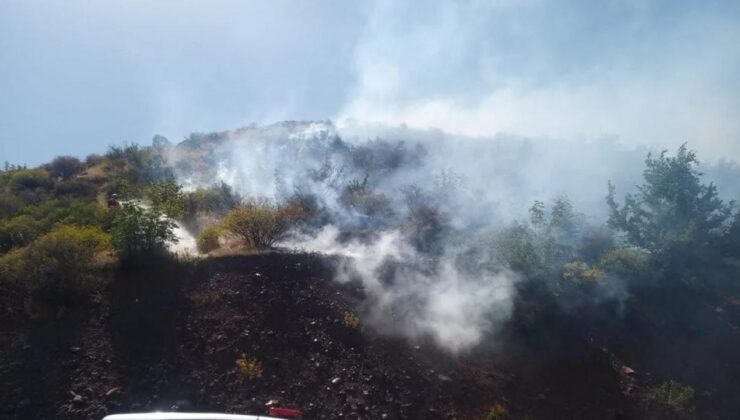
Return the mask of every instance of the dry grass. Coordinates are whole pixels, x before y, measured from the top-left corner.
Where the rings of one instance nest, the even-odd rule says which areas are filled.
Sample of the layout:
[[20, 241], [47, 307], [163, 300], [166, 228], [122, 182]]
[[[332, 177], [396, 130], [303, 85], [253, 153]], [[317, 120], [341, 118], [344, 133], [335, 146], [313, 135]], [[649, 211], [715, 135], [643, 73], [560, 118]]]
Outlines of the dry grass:
[[244, 376], [249, 379], [254, 379], [258, 378], [262, 376], [262, 365], [257, 359], [249, 357], [243, 352], [240, 357], [236, 359], [236, 363], [238, 371]]
[[345, 311], [344, 314], [342, 322], [344, 326], [351, 328], [356, 329], [358, 328], [360, 324], [360, 320], [358, 316], [354, 313], [350, 311]]

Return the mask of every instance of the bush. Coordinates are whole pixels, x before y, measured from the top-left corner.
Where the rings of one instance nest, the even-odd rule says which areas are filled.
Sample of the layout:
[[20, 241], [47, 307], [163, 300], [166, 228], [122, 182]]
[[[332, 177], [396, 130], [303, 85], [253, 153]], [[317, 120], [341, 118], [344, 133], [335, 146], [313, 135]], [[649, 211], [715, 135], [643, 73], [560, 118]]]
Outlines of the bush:
[[604, 280], [606, 277], [606, 273], [598, 267], [590, 267], [584, 262], [576, 260], [569, 263], [565, 264], [563, 271], [563, 277], [564, 279], [582, 283], [597, 282]]
[[278, 207], [265, 200], [254, 200], [242, 207], [237, 207], [230, 212], [223, 221], [224, 228], [241, 238], [252, 247], [258, 249], [268, 248], [286, 232], [292, 224], [303, 216], [297, 206], [289, 205]]
[[[102, 273], [109, 265], [110, 260], [107, 258], [112, 250], [110, 236], [96, 227], [89, 226], [85, 227], [69, 225], [61, 225], [32, 243], [23, 251], [21, 265], [26, 276], [26, 285], [33, 291], [56, 298], [71, 295], [82, 295], [95, 290], [100, 283]], [[20, 258], [18, 254], [14, 254], [11, 258]]]
[[185, 196], [181, 191], [181, 187], [171, 180], [152, 184], [146, 189], [147, 196], [152, 202], [152, 207], [172, 218], [180, 218], [184, 215], [185, 205]]
[[88, 155], [85, 160], [85, 163], [88, 167], [96, 165], [102, 162], [103, 162], [104, 158], [102, 155], [93, 153], [93, 154]]
[[58, 197], [66, 195], [81, 198], [93, 199], [96, 197], [98, 190], [98, 185], [90, 179], [78, 178], [57, 182], [54, 188], [54, 195]]
[[349, 328], [356, 329], [358, 328], [360, 324], [360, 320], [358, 316], [354, 313], [350, 311], [345, 311], [343, 317], [342, 321], [343, 325]]
[[130, 183], [129, 180], [123, 177], [118, 177], [113, 180], [109, 185], [107, 189], [107, 193], [109, 196], [113, 194], [117, 194], [119, 200], [124, 200], [131, 199], [135, 198], [139, 196], [140, 190], [135, 186]]
[[208, 188], [199, 188], [189, 193], [185, 197], [185, 211], [188, 217], [193, 218], [197, 212], [206, 212], [224, 215], [241, 203], [242, 199], [238, 194], [234, 193], [230, 186], [223, 182]]
[[48, 172], [42, 169], [25, 169], [16, 171], [12, 176], [8, 184], [8, 186], [12, 192], [32, 191], [41, 188], [50, 188], [53, 184], [49, 176]]
[[105, 209], [101, 207], [95, 202], [80, 200], [73, 200], [65, 198], [61, 199], [47, 200], [41, 204], [28, 206], [22, 209], [21, 213], [30, 216], [38, 222], [41, 230], [48, 231], [55, 224], [92, 225], [97, 224], [102, 220]]
[[78, 158], [70, 156], [59, 156], [46, 166], [48, 171], [51, 176], [67, 180], [84, 170], [85, 166]]
[[26, 263], [25, 256], [25, 248], [19, 248], [10, 251], [4, 255], [0, 256], [0, 281], [9, 282], [16, 282], [21, 280], [24, 273]]
[[28, 244], [38, 236], [40, 228], [39, 223], [34, 220], [30, 215], [20, 215], [8, 220], [0, 220], [0, 253], [4, 253], [14, 248], [24, 246]]
[[123, 203], [122, 207], [116, 210], [111, 230], [113, 243], [123, 264], [136, 264], [166, 252], [166, 242], [176, 242], [177, 239], [174, 234], [175, 223], [160, 212], [154, 209], [147, 209], [133, 203]]
[[15, 214], [27, 204], [20, 198], [16, 195], [12, 193], [6, 192], [0, 192], [0, 217], [10, 217]]
[[631, 278], [640, 278], [647, 275], [649, 268], [648, 263], [648, 259], [644, 254], [622, 247], [612, 249], [603, 254], [600, 258], [598, 266], [602, 269], [620, 276]]
[[219, 238], [221, 230], [218, 226], [212, 226], [204, 229], [199, 233], [196, 239], [196, 243], [199, 253], [205, 254], [209, 252], [219, 248]]
[[238, 371], [248, 379], [253, 379], [258, 378], [262, 376], [262, 366], [260, 362], [255, 358], [249, 357], [243, 352], [240, 357], [236, 359], [235, 363], [236, 363]]

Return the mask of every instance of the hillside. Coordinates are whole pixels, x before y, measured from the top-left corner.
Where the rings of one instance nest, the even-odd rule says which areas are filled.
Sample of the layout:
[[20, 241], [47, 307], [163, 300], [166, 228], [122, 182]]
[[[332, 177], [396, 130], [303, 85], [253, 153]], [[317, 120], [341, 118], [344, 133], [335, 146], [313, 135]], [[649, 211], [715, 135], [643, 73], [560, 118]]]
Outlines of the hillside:
[[[543, 377], [517, 371], [522, 360], [502, 364], [473, 356], [451, 357], [428, 343], [415, 344], [375, 334], [360, 323], [354, 326], [345, 319], [363, 293], [354, 287], [338, 288], [327, 280], [327, 262], [315, 255], [269, 253], [251, 256], [223, 257], [162, 273], [155, 270], [117, 277], [97, 305], [74, 309], [53, 325], [29, 325], [7, 316], [3, 320], [3, 337], [30, 335], [13, 343], [4, 355], [13, 362], [4, 366], [2, 373], [4, 415], [10, 418], [98, 418], [107, 413], [175, 409], [264, 414], [267, 401], [276, 400], [282, 405], [300, 407], [306, 418], [479, 418], [499, 406], [502, 413], [546, 416], [553, 408], [567, 417], [610, 417], [630, 411], [619, 384], [620, 374], [610, 365], [609, 356], [594, 349], [580, 348], [586, 354], [564, 358], [574, 365], [570, 374], [561, 367]], [[243, 355], [260, 363], [260, 374], [252, 378], [240, 374], [236, 361]], [[544, 386], [567, 386], [567, 390]], [[589, 389], [596, 384], [598, 392]]]
[[[525, 146], [401, 138], [343, 139], [329, 122], [288, 122], [209, 134], [194, 134], [177, 146], [158, 135], [151, 146], [125, 145], [85, 159], [64, 156], [35, 169], [6, 164], [0, 179], [0, 418], [97, 419], [108, 413], [157, 410], [199, 410], [264, 414], [268, 404], [299, 408], [306, 418], [583, 418], [730, 419], [737, 412], [740, 387], [740, 285], [737, 280], [740, 257], [740, 211], [698, 172], [697, 155], [684, 145], [672, 154], [647, 155], [641, 185], [620, 197], [611, 182], [602, 191], [603, 221], [563, 195], [533, 200], [524, 211], [511, 213], [539, 189], [517, 157]], [[474, 154], [496, 167], [463, 164]], [[183, 253], [183, 243], [196, 247]]]

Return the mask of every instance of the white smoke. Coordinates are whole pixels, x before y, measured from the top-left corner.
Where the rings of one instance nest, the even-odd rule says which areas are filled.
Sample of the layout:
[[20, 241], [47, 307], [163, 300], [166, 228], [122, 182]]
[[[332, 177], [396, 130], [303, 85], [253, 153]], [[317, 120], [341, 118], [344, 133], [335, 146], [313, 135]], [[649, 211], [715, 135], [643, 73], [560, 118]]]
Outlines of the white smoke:
[[503, 268], [495, 270], [484, 270], [471, 266], [463, 267], [456, 259], [457, 255], [451, 250], [432, 264], [415, 250], [398, 230], [382, 232], [374, 240], [367, 242], [356, 240], [345, 243], [340, 242], [340, 230], [334, 226], [328, 226], [313, 235], [300, 235], [281, 245], [308, 251], [346, 257], [337, 265], [336, 280], [343, 283], [360, 281], [369, 298], [363, 319], [378, 330], [400, 334], [417, 339], [430, 336], [441, 346], [453, 352], [457, 352], [475, 346], [486, 333], [492, 332], [508, 318], [511, 312], [514, 287], [517, 276], [512, 272]]
[[[638, 185], [647, 149], [630, 149], [614, 141], [589, 142], [523, 138], [507, 134], [483, 139], [452, 135], [436, 130], [414, 130], [409, 128], [346, 122], [338, 129], [330, 122], [285, 122], [263, 127], [256, 126], [210, 135], [199, 135], [177, 147], [174, 158], [178, 177], [192, 187], [209, 187], [220, 180], [244, 196], [261, 196], [280, 201], [297, 194], [314, 198], [321, 219], [281, 245], [286, 247], [343, 256], [335, 274], [338, 282], [360, 281], [369, 299], [363, 314], [366, 322], [381, 331], [417, 338], [431, 337], [450, 351], [461, 351], [477, 344], [486, 333], [494, 332], [510, 315], [517, 277], [496, 254], [497, 246], [489, 235], [528, 218], [528, 209], [536, 199], [547, 203], [558, 196], [568, 196], [576, 212], [586, 215], [584, 223], [600, 225], [606, 218], [607, 181], [611, 180], [624, 193]], [[352, 183], [366, 185], [381, 212], [364, 212], [342, 200], [346, 187]], [[714, 170], [715, 178], [727, 180], [735, 165]], [[605, 298], [625, 296], [623, 288], [605, 292]]]

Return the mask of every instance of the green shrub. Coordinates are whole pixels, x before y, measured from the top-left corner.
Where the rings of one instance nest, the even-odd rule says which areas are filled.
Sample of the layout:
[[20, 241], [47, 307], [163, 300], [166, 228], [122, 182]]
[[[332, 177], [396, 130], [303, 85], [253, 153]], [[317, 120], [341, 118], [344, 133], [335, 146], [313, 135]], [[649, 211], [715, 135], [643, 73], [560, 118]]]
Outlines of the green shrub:
[[174, 182], [170, 181], [161, 182], [150, 184], [146, 191], [147, 197], [151, 200], [153, 208], [163, 213], [172, 218], [180, 219], [184, 214], [185, 208], [185, 197], [181, 190], [180, 186]]
[[113, 244], [123, 264], [138, 263], [161, 254], [166, 251], [166, 242], [176, 242], [177, 239], [174, 234], [175, 223], [160, 212], [154, 209], [147, 209], [133, 203], [123, 203], [120, 208], [116, 210], [111, 229]]
[[103, 162], [104, 158], [102, 155], [93, 153], [88, 155], [85, 160], [85, 163], [88, 167], [96, 165], [102, 162]]
[[563, 271], [563, 278], [569, 280], [580, 283], [600, 282], [606, 278], [606, 273], [598, 267], [589, 267], [589, 265], [581, 261], [576, 260], [565, 264]]
[[17, 193], [17, 192], [33, 190], [40, 188], [50, 188], [53, 184], [49, 176], [48, 172], [42, 169], [25, 169], [16, 171], [12, 176], [8, 184], [10, 190]]
[[243, 375], [249, 379], [254, 379], [258, 378], [262, 376], [262, 366], [260, 362], [255, 358], [247, 356], [245, 353], [242, 353], [240, 357], [236, 359], [236, 363], [238, 371]]
[[219, 238], [221, 231], [220, 227], [215, 226], [211, 226], [202, 230], [198, 235], [196, 239], [196, 244], [199, 252], [205, 254], [218, 248], [219, 248]]
[[0, 256], [0, 281], [9, 282], [16, 282], [21, 280], [23, 275], [26, 264], [25, 255], [25, 248], [18, 248], [12, 250], [4, 255]]
[[0, 217], [10, 217], [14, 215], [20, 211], [24, 207], [26, 203], [22, 199], [16, 195], [10, 192], [0, 192]]
[[109, 196], [114, 193], [117, 194], [119, 200], [124, 200], [136, 198], [140, 195], [140, 190], [135, 186], [127, 179], [123, 177], [117, 177], [108, 185], [107, 192]]
[[91, 179], [77, 178], [61, 181], [56, 183], [53, 191], [55, 196], [70, 196], [80, 198], [94, 199], [96, 197], [98, 190], [98, 186]]
[[63, 198], [57, 199], [47, 200], [40, 204], [27, 206], [19, 211], [23, 214], [29, 215], [39, 222], [42, 230], [47, 231], [56, 223], [64, 224], [85, 225], [92, 225], [100, 223], [106, 210], [95, 202], [76, 199]]
[[25, 246], [37, 237], [40, 232], [40, 227], [38, 222], [28, 215], [20, 215], [8, 220], [0, 220], [0, 253], [5, 253], [13, 248]]
[[[85, 294], [95, 290], [101, 283], [101, 274], [110, 267], [111, 237], [96, 227], [86, 226], [60, 225], [50, 232], [39, 238], [23, 250], [21, 265], [23, 269], [23, 275], [27, 276], [25, 283], [29, 289], [47, 296], [56, 297]], [[20, 258], [18, 254], [13, 254], [13, 258]]]
[[51, 176], [66, 180], [83, 171], [85, 166], [78, 158], [70, 156], [59, 156], [46, 165], [47, 170]]
[[288, 230], [292, 224], [301, 219], [304, 215], [300, 207], [296, 205], [290, 204], [280, 207], [272, 204], [266, 200], [252, 200], [244, 206], [232, 209], [223, 221], [223, 227], [242, 239], [252, 247], [258, 249], [268, 248]]
[[639, 278], [645, 276], [648, 272], [648, 258], [642, 253], [622, 247], [609, 250], [600, 257], [598, 265], [601, 269], [624, 277], [633, 278]]
[[230, 186], [223, 183], [207, 188], [199, 188], [185, 195], [185, 219], [193, 220], [198, 213], [214, 213], [218, 215], [224, 216], [232, 209], [236, 207], [241, 203], [242, 199], [238, 194], [234, 193]]

